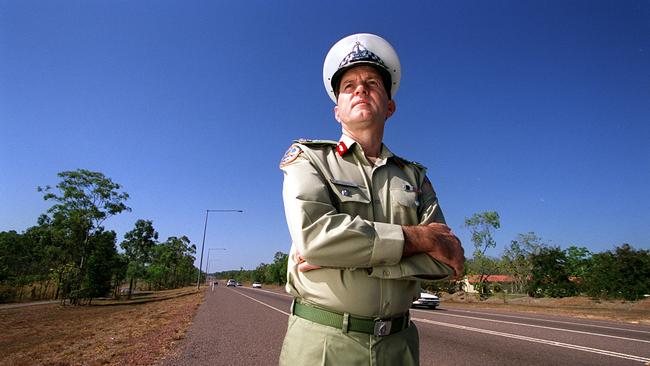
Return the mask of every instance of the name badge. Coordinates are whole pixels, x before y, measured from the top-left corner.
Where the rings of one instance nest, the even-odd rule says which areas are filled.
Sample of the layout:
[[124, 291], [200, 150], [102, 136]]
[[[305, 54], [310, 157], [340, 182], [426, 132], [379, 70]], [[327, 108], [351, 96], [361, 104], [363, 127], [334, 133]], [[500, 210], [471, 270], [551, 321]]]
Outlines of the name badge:
[[330, 181], [335, 184], [345, 186], [357, 188], [361, 187], [356, 183], [348, 181], [340, 180], [332, 178]]

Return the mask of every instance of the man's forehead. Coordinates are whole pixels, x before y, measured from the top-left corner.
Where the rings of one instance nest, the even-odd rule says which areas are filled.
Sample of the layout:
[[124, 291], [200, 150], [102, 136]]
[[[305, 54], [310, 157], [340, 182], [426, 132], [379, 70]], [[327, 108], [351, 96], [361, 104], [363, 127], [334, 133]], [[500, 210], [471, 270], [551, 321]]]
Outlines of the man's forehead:
[[374, 67], [367, 65], [359, 65], [348, 70], [342, 75], [341, 81], [349, 80], [350, 79], [354, 79], [360, 76], [369, 74], [369, 76], [381, 79], [381, 75]]

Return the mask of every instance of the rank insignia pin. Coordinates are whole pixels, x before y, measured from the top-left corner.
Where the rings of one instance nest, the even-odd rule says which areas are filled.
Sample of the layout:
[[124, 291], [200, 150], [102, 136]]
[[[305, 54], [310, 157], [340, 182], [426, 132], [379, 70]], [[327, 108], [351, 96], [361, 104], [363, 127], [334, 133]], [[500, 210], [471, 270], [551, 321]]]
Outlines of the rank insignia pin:
[[341, 156], [347, 152], [348, 148], [344, 142], [342, 141], [340, 141], [338, 145], [337, 144], [336, 149], [339, 155]]

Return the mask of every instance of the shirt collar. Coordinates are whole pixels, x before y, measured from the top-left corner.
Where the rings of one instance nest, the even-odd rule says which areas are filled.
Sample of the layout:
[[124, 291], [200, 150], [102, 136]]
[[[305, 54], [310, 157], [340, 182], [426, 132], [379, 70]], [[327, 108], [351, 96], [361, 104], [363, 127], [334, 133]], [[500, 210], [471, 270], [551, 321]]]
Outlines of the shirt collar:
[[[336, 147], [337, 153], [341, 156], [345, 155], [357, 142], [348, 135], [342, 134]], [[380, 154], [380, 159], [387, 159], [393, 157], [394, 155], [385, 144], [382, 143], [382, 146]]]
[[345, 155], [353, 146], [357, 142], [350, 137], [344, 134], [340, 137], [338, 145], [336, 147], [337, 153], [341, 156]]

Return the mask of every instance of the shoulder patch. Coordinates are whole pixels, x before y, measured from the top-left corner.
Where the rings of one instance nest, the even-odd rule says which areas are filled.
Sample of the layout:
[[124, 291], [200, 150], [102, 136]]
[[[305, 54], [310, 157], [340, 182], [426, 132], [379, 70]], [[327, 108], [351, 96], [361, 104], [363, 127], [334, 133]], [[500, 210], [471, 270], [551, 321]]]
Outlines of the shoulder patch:
[[303, 152], [301, 148], [296, 144], [292, 144], [289, 148], [285, 153], [285, 154], [281, 160], [280, 164], [280, 168], [284, 167], [290, 164], [297, 159], [299, 155]]

